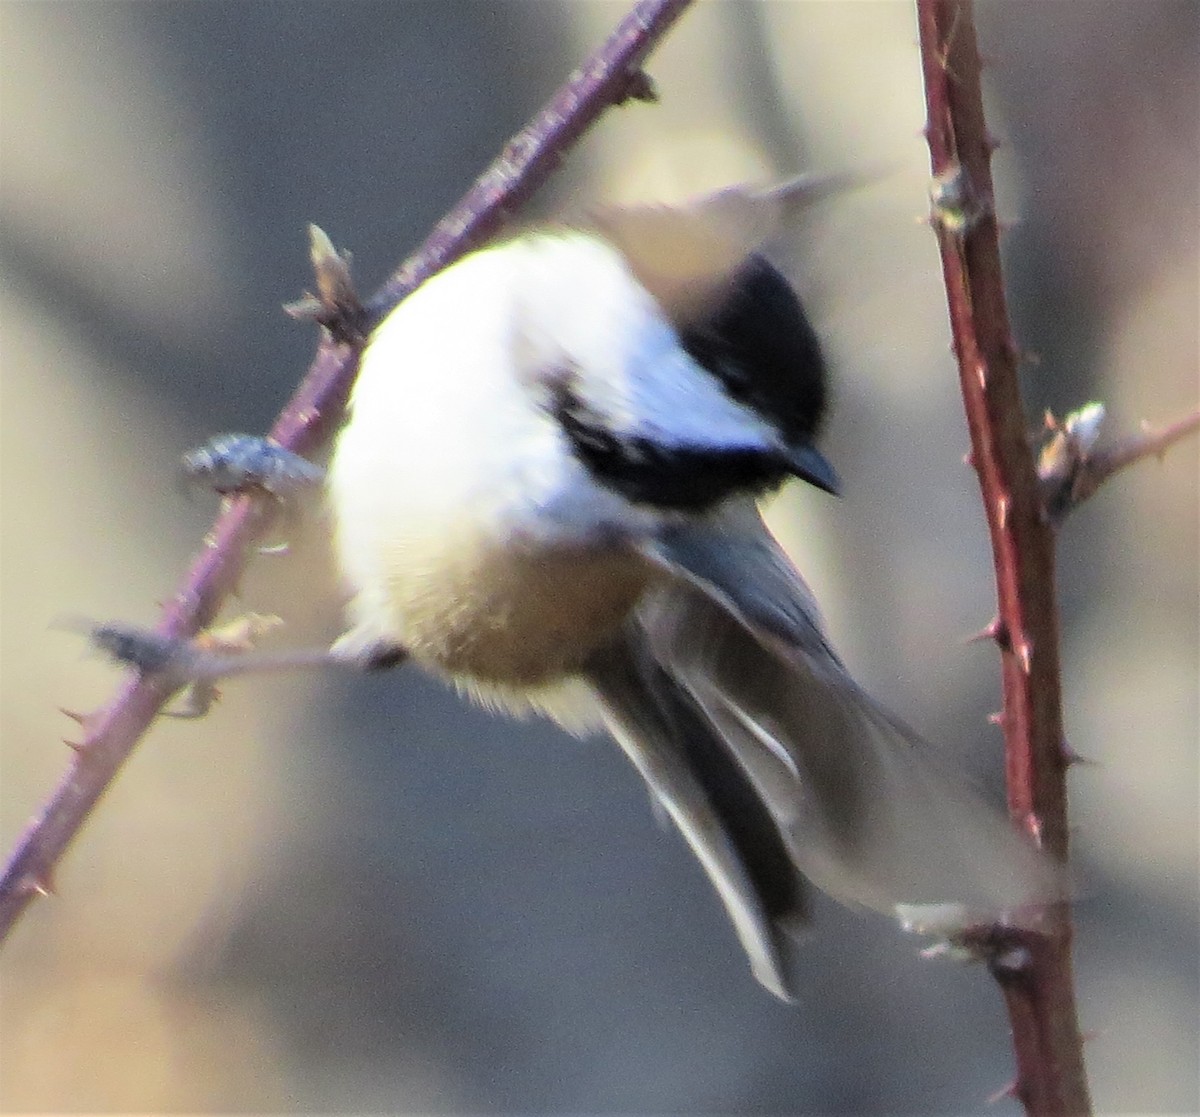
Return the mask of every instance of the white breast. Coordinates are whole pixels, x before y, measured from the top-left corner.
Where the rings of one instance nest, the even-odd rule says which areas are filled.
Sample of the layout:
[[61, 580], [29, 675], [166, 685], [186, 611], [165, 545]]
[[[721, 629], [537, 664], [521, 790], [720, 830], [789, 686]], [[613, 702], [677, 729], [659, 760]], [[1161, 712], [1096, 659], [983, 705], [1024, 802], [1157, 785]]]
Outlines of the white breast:
[[632, 307], [619, 256], [599, 242], [580, 237], [597, 266], [574, 286], [555, 258], [563, 239], [520, 240], [467, 258], [428, 282], [384, 320], [365, 352], [348, 422], [339, 437], [328, 475], [339, 561], [353, 595], [353, 623], [402, 645], [429, 666], [486, 684], [525, 686], [550, 682], [576, 668], [585, 654], [614, 633], [645, 586], [647, 573], [640, 563], [614, 547], [613, 538], [645, 528], [652, 519], [594, 483], [569, 451], [554, 419], [539, 406], [539, 380], [555, 363], [577, 359], [572, 331], [533, 329], [526, 300], [538, 284], [584, 331], [654, 313], [646, 295], [634, 287]]

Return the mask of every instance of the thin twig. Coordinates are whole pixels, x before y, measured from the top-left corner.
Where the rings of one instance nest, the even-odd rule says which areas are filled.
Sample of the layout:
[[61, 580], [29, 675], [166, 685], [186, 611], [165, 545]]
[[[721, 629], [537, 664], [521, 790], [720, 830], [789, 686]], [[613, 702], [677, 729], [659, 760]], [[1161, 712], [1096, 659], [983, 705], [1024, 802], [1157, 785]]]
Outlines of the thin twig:
[[1100, 486], [1122, 470], [1151, 456], [1162, 457], [1169, 448], [1189, 435], [1200, 430], [1200, 409], [1160, 430], [1145, 429], [1138, 435], [1131, 436], [1108, 448], [1085, 456], [1076, 475], [1072, 490], [1072, 507], [1076, 506], [1094, 495]]
[[[543, 183], [566, 152], [607, 107], [632, 98], [647, 99], [649, 87], [640, 65], [692, 0], [641, 0], [602, 46], [568, 81], [536, 118], [511, 141], [484, 175], [369, 304], [370, 313], [379, 317], [424, 280], [493, 233], [513, 211]], [[34, 897], [50, 892], [54, 867], [117, 772], [179, 683], [163, 676], [131, 673], [107, 707], [80, 719], [86, 731], [65, 777], [21, 837], [0, 878], [0, 943]], [[162, 613], [156, 632], [166, 638], [188, 638], [210, 625], [236, 584], [255, 542], [265, 532], [273, 514], [272, 502], [249, 494], [232, 498], [209, 534], [207, 545]], [[357, 368], [361, 339], [338, 340], [325, 330], [307, 374], [269, 433], [282, 448], [302, 454], [317, 448], [336, 427]]]
[[[990, 166], [993, 143], [986, 130], [980, 85], [980, 61], [970, 0], [916, 0], [928, 112], [927, 132], [935, 184], [933, 222], [937, 231], [965, 411], [991, 539], [997, 589], [1004, 704], [1000, 721], [1004, 731], [1009, 809], [1015, 823], [1025, 829], [1052, 858], [1065, 863], [1068, 851], [1065, 773], [1054, 534], [1044, 514], [1017, 376], [1019, 351], [1011, 336], [1002, 278]], [[1091, 1108], [1073, 989], [1070, 910], [1064, 903], [1047, 912], [1043, 931], [1011, 933], [1008, 956], [1021, 959], [1021, 965], [991, 966], [1005, 998], [1012, 1029], [1017, 1069], [1012, 1092], [1030, 1114], [1087, 1114]]]

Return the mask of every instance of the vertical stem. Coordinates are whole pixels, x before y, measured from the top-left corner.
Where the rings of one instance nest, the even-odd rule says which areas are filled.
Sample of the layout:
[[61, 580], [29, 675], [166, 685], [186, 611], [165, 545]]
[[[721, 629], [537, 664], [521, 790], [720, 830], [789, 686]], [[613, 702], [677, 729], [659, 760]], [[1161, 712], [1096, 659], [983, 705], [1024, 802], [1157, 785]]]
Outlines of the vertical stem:
[[[928, 112], [927, 132], [933, 175], [954, 194], [954, 212], [934, 213], [974, 466], [978, 475], [990, 533], [998, 599], [997, 643], [1001, 649], [1007, 790], [1011, 817], [1051, 856], [1065, 864], [1069, 852], [1065, 779], [1067, 764], [1062, 719], [1054, 533], [1044, 517], [1017, 374], [1020, 355], [1011, 335], [1001, 269], [990, 166], [993, 144], [986, 130], [980, 84], [980, 61], [970, 0], [916, 0]], [[1086, 1114], [1091, 1109], [1074, 999], [1069, 908], [1064, 903], [1049, 910], [1043, 931], [1011, 935], [1023, 965], [992, 968], [1004, 995], [1012, 1027], [1017, 1070], [1013, 1091], [1029, 1114]]]

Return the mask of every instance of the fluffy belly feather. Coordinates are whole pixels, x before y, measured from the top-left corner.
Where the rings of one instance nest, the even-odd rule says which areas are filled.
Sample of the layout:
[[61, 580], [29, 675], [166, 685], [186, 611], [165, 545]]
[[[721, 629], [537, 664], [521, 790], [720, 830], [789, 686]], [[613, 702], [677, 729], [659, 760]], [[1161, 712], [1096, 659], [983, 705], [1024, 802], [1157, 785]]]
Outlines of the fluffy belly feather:
[[651, 569], [634, 555], [616, 550], [588, 553], [569, 548], [526, 553], [478, 553], [470, 564], [445, 556], [447, 561], [414, 578], [411, 552], [402, 561], [388, 562], [386, 597], [393, 627], [413, 656], [442, 672], [504, 687], [540, 686], [553, 683], [577, 671], [589, 654], [615, 636], [649, 582]]

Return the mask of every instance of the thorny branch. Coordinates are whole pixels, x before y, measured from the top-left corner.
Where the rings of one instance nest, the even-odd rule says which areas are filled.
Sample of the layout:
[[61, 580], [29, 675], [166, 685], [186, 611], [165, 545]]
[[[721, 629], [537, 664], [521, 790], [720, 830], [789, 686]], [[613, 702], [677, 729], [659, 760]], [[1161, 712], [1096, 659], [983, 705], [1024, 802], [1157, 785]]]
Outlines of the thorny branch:
[[[995, 146], [986, 128], [980, 83], [981, 66], [970, 0], [916, 0], [928, 113], [927, 133], [934, 179], [932, 224], [937, 232], [964, 405], [971, 439], [971, 459], [979, 479], [991, 540], [998, 598], [998, 618], [991, 631], [1001, 652], [1007, 788], [1011, 817], [1052, 857], [1065, 864], [1069, 852], [1065, 777], [1070, 756], [1064, 748], [1054, 531], [1045, 513], [1016, 372], [1021, 356], [1011, 334], [1001, 269], [989, 158]], [[1040, 932], [1005, 932], [1007, 956], [1021, 959], [1020, 966], [991, 966], [1006, 1001], [1016, 1057], [1016, 1077], [1009, 1091], [1031, 1115], [1091, 1113], [1091, 1106], [1075, 1005], [1071, 955], [1072, 925], [1067, 904], [1053, 905]]]
[[[336, 328], [325, 329], [309, 370], [271, 429], [270, 437], [285, 449], [304, 454], [318, 447], [334, 430], [356, 373], [359, 353], [371, 319], [383, 315], [427, 278], [490, 236], [547, 178], [567, 151], [610, 105], [653, 96], [641, 64], [692, 0], [640, 0], [607, 40], [568, 80], [539, 114], [507, 146], [469, 192], [376, 295], [361, 316], [330, 265], [318, 268], [315, 318], [324, 310], [336, 312]], [[53, 868], [144, 733], [179, 684], [168, 675], [130, 674], [107, 707], [81, 718], [84, 734], [67, 774], [24, 832], [0, 879], [0, 943], [32, 900], [52, 890]], [[234, 588], [255, 541], [268, 529], [274, 503], [252, 493], [231, 498], [210, 533], [207, 545], [165, 608], [155, 632], [167, 640], [187, 638], [208, 627]]]

